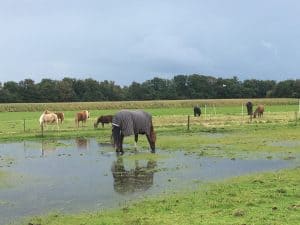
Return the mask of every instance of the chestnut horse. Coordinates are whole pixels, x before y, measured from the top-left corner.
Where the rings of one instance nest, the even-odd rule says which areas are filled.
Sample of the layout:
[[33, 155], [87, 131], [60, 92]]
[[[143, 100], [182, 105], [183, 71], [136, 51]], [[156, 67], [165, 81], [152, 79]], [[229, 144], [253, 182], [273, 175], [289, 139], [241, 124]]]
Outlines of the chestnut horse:
[[103, 124], [102, 125], [102, 129], [103, 128], [105, 123], [106, 124], [112, 123], [112, 120], [113, 116], [111, 115], [104, 115], [99, 117], [98, 117], [96, 122], [94, 124], [94, 128], [97, 128], [99, 123]]
[[56, 116], [57, 114], [58, 119], [60, 122], [61, 124], [63, 122], [64, 118], [64, 113], [62, 112], [55, 112]]
[[90, 116], [88, 111], [87, 110], [83, 110], [85, 111], [78, 112], [75, 117], [75, 122], [78, 128], [79, 127], [79, 123], [80, 121], [82, 122], [82, 126], [83, 128], [83, 124], [87, 122], [86, 121]]
[[263, 116], [264, 110], [264, 106], [263, 105], [259, 105], [256, 109], [253, 115], [254, 118], [256, 118], [256, 116], [261, 117]]
[[46, 124], [56, 124], [58, 129], [59, 129], [58, 122], [58, 118], [56, 114], [51, 112], [47, 110], [46, 111], [45, 110], [41, 116], [40, 115], [39, 122], [42, 129]]

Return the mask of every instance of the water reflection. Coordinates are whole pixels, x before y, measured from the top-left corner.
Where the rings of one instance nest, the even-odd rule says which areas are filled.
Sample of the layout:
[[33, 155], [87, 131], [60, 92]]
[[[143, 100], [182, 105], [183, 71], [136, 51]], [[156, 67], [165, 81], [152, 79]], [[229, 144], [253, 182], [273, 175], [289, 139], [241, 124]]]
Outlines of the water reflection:
[[153, 184], [153, 179], [156, 165], [156, 161], [152, 160], [148, 160], [145, 166], [140, 166], [138, 160], [135, 160], [135, 165], [133, 169], [126, 169], [124, 163], [123, 157], [118, 157], [116, 161], [114, 161], [111, 169], [114, 181], [114, 190], [119, 193], [122, 194], [132, 193], [138, 191], [145, 191], [149, 189]]
[[50, 140], [43, 140], [41, 144], [41, 156], [43, 157], [49, 155], [53, 153], [57, 150], [58, 141], [54, 140], [48, 141]]
[[88, 145], [89, 143], [88, 139], [80, 137], [81, 138], [76, 138], [76, 143], [78, 148], [81, 149], [88, 149]]

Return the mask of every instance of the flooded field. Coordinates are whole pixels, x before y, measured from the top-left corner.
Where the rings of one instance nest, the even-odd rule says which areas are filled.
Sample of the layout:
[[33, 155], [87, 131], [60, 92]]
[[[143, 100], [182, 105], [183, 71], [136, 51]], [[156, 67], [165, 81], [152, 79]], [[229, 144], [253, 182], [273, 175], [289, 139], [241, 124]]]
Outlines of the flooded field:
[[[12, 143], [0, 143], [0, 171], [9, 175], [3, 178], [4, 187], [0, 185], [0, 205], [1, 225], [26, 216], [31, 216], [51, 212], [60, 212], [67, 213], [98, 210], [105, 208], [115, 207], [126, 204], [130, 201], [145, 197], [198, 187], [200, 183], [210, 181], [222, 179], [254, 172], [274, 170], [295, 166], [294, 160], [264, 159], [247, 160], [205, 157], [194, 154], [187, 154], [183, 151], [162, 151], [158, 150], [156, 154], [152, 154], [148, 151], [139, 149], [138, 152], [125, 152], [125, 156], [117, 156], [110, 145], [104, 145], [93, 139], [80, 138], [73, 140], [48, 141], [38, 142], [29, 141]], [[275, 143], [280, 145], [287, 143]]]

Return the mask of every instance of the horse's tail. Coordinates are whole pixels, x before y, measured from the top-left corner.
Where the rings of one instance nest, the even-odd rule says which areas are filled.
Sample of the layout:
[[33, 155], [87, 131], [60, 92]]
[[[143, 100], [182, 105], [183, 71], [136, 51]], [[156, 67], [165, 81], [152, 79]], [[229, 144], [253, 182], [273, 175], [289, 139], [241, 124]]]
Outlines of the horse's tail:
[[154, 128], [151, 120], [150, 131], [150, 135], [153, 141], [156, 142], [156, 134], [154, 130]]
[[61, 122], [63, 122], [64, 118], [64, 112], [62, 112], [61, 115]]

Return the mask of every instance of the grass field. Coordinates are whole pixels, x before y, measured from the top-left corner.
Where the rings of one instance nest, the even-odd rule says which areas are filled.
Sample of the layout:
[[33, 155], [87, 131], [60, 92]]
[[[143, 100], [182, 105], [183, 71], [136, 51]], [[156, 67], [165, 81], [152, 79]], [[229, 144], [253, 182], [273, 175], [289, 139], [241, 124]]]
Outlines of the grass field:
[[[66, 225], [74, 225], [87, 224], [91, 225], [108, 224], [129, 224], [154, 225], [159, 224], [188, 225], [192, 224], [215, 225], [233, 225], [250, 224], [261, 225], [268, 224], [281, 225], [285, 224], [290, 225], [298, 225], [300, 220], [300, 190], [299, 186], [300, 180], [300, 168], [289, 171], [285, 170], [278, 173], [266, 173], [237, 178], [223, 182], [208, 185], [193, 192], [184, 193], [158, 197], [155, 199], [148, 199], [119, 209], [89, 214], [66, 215], [52, 214], [47, 216], [34, 218], [29, 221], [33, 224]], [[25, 224], [29, 224], [27, 220]]]
[[[181, 126], [186, 128], [188, 121], [188, 117], [190, 114], [190, 125], [191, 129], [200, 127], [204, 129], [206, 128], [236, 126], [249, 123], [249, 119], [246, 113], [246, 108], [241, 105], [237, 106], [234, 102], [232, 106], [219, 106], [223, 100], [215, 100], [215, 104], [202, 107], [202, 114], [200, 118], [193, 117], [192, 107], [174, 107], [152, 108], [145, 107], [147, 111], [153, 115], [154, 126], [159, 130], [168, 127]], [[0, 140], [14, 140], [27, 138], [33, 139], [41, 137], [41, 130], [38, 121], [42, 111], [25, 111], [21, 112], [0, 112]], [[79, 110], [63, 111], [65, 114], [65, 119], [58, 132], [54, 126], [49, 126], [45, 130], [45, 136], [52, 137], [59, 136], [57, 137], [86, 136], [97, 135], [98, 131], [93, 128], [93, 123], [99, 115], [113, 114], [119, 110], [117, 109], [112, 109], [108, 109], [90, 110], [91, 117], [87, 122], [84, 127], [76, 128], [74, 120], [75, 113]], [[286, 104], [266, 106], [264, 118], [257, 120], [253, 120], [252, 124], [261, 123], [268, 123], [285, 124], [297, 120], [300, 114], [298, 116], [298, 105], [294, 104], [289, 104], [291, 100], [286, 100]], [[63, 110], [59, 110], [61, 103], [52, 104], [54, 109], [58, 112]], [[141, 103], [139, 102], [131, 103], [136, 107]], [[277, 102], [273, 98], [271, 102]], [[26, 105], [30, 108], [30, 103]]]
[[[102, 224], [266, 224], [299, 224], [300, 218], [300, 184], [299, 168], [288, 170], [283, 170], [277, 173], [254, 174], [250, 176], [236, 178], [217, 183], [209, 184], [194, 191], [148, 199], [129, 205], [120, 209], [99, 212], [70, 215], [62, 215], [52, 214], [29, 219], [24, 224]], [[250, 121], [242, 104], [247, 100], [211, 100], [199, 103], [202, 109], [201, 117], [193, 117], [192, 107], [198, 100], [188, 101], [136, 102], [127, 103], [126, 108], [144, 108], [153, 115], [153, 121], [157, 136], [157, 148], [161, 149], [176, 150], [180, 149], [200, 155], [233, 158], [241, 158], [245, 157], [295, 159], [299, 161], [300, 147], [300, 117], [297, 99], [256, 99], [254, 103], [265, 102], [266, 110], [263, 117]], [[44, 105], [42, 110], [40, 105], [25, 104], [16, 106], [10, 105], [11, 110], [0, 112], [0, 141], [13, 141], [27, 139], [42, 139], [85, 137], [96, 137], [101, 142], [110, 143], [111, 125], [94, 129], [93, 124], [98, 116], [106, 114], [113, 114], [122, 106], [115, 103], [105, 103], [88, 107], [89, 102], [80, 106], [76, 104], [72, 110], [69, 105], [54, 104]], [[46, 128], [42, 137], [38, 122], [39, 117], [44, 108], [56, 111], [64, 111], [66, 120], [60, 127], [58, 132], [55, 127], [50, 126]], [[75, 128], [74, 116], [80, 107], [91, 110], [91, 117], [84, 127]], [[145, 137], [140, 137], [138, 146], [149, 148]], [[125, 138], [128, 148], [133, 147], [133, 137]], [[0, 171], [0, 179], [7, 176]], [[190, 116], [190, 125], [188, 130], [188, 116]], [[107, 104], [113, 104], [110, 109]], [[8, 107], [1, 105], [1, 109]], [[27, 107], [25, 111], [23, 107]]]

